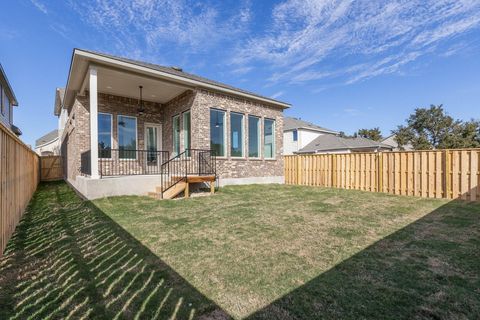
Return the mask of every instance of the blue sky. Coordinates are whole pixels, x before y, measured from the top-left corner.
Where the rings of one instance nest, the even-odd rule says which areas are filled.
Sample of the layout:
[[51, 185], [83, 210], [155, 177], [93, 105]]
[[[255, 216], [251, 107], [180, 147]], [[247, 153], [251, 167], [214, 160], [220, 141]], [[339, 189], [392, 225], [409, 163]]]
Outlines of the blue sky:
[[0, 14], [0, 59], [21, 105], [15, 111], [15, 123], [23, 130], [23, 140], [32, 145], [37, 138], [57, 126], [53, 111], [55, 88], [65, 86], [73, 47], [95, 50], [161, 64], [181, 66], [184, 70], [288, 102], [294, 106], [285, 113], [333, 129], [352, 133], [360, 128], [380, 127], [385, 135], [404, 121], [414, 108], [443, 103], [448, 113], [459, 119], [480, 118], [480, 0], [339, 1], [317, 0], [253, 1], [196, 1], [168, 0], [164, 1], [142, 0], [123, 1], [90, 0], [76, 1], [19, 0], [2, 2]]

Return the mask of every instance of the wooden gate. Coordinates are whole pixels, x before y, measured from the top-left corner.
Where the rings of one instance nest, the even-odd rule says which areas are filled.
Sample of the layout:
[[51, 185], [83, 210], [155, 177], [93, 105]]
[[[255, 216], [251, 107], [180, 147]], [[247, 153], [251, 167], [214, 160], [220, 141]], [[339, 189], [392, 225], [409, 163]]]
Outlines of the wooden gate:
[[41, 156], [41, 181], [54, 181], [63, 179], [62, 165], [61, 156]]

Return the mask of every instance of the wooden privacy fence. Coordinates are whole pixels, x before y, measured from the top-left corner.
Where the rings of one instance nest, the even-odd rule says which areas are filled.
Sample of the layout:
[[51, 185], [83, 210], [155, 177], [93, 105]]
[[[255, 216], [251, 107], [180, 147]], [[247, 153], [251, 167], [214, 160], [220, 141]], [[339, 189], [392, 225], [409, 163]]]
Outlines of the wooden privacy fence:
[[61, 156], [41, 156], [41, 181], [54, 181], [63, 179], [63, 171], [62, 167]]
[[2, 255], [7, 243], [14, 231], [23, 214], [26, 207], [36, 189], [39, 182], [39, 157], [27, 146], [4, 126], [0, 122], [0, 157], [1, 161], [0, 166], [0, 256]]
[[457, 150], [442, 150], [374, 153], [326, 154], [285, 156], [285, 179], [287, 184], [331, 187], [389, 193], [399, 195], [406, 195], [433, 198], [461, 199], [475, 201], [480, 200], [480, 149], [461, 149]]

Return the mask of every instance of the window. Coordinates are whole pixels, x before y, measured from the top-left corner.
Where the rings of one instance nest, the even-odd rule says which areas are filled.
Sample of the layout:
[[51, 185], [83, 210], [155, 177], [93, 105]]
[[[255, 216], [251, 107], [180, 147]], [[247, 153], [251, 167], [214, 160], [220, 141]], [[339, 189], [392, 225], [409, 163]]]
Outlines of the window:
[[249, 157], [255, 158], [259, 158], [260, 156], [260, 119], [257, 117], [253, 116], [249, 116], [248, 119], [248, 151]]
[[243, 140], [244, 142], [244, 130], [243, 126], [244, 120], [244, 115], [236, 113], [230, 113], [230, 129], [231, 133], [230, 138], [231, 141], [230, 146], [230, 152], [232, 157], [243, 157], [244, 155], [243, 149], [244, 149]]
[[274, 158], [275, 154], [275, 121], [270, 119], [265, 119], [264, 122], [264, 157], [267, 158]]
[[137, 139], [137, 122], [135, 117], [133, 117], [118, 115], [117, 119], [118, 127], [118, 133], [119, 155], [119, 159], [136, 159]]
[[[191, 115], [190, 111], [188, 111], [183, 113], [183, 130], [184, 148], [186, 149], [190, 149], [191, 147]], [[189, 151], [187, 151], [187, 156], [190, 156]]]
[[225, 156], [225, 112], [220, 110], [210, 109], [210, 142], [211, 148], [215, 153], [216, 156]]
[[293, 136], [293, 141], [298, 141], [298, 132], [297, 130], [293, 130], [292, 132]]
[[98, 113], [98, 158], [111, 158], [112, 140], [112, 114]]
[[177, 115], [173, 117], [173, 153], [174, 155], [178, 155], [180, 152], [180, 115]]

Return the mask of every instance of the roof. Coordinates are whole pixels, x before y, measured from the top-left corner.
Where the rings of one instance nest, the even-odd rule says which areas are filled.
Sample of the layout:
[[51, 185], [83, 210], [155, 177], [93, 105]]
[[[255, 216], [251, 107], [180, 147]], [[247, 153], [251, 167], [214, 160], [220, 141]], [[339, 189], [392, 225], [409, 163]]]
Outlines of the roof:
[[338, 132], [333, 130], [322, 127], [306, 121], [297, 118], [291, 117], [285, 117], [284, 120], [284, 131], [286, 131], [298, 129], [305, 129], [330, 133], [338, 134]]
[[405, 145], [402, 146], [401, 147], [395, 139], [397, 134], [391, 134], [391, 135], [387, 137], [381, 141], [382, 143], [390, 146], [394, 148], [400, 148], [400, 147], [404, 148], [402, 149], [407, 151], [412, 150], [414, 149], [410, 142]]
[[[289, 108], [290, 104], [245, 90], [226, 84], [205, 78], [200, 76], [185, 72], [181, 68], [164, 66], [147, 62], [127, 58], [99, 52], [76, 48], [78, 49], [74, 49], [73, 56], [78, 55], [82, 55], [84, 56], [89, 54], [97, 57], [102, 57], [133, 65], [142, 67], [161, 72], [172, 76], [190, 80], [197, 84], [203, 84], [209, 87], [213, 86], [218, 89], [222, 90], [222, 89], [249, 96], [275, 105], [279, 105], [285, 108]], [[67, 88], [69, 85], [67, 82]], [[73, 65], [73, 58], [72, 63]]]
[[384, 148], [391, 149], [391, 146], [386, 145], [380, 142], [375, 141], [368, 139], [360, 137], [354, 138], [344, 138], [339, 136], [331, 135], [321, 135], [315, 139], [305, 147], [298, 151], [298, 153], [312, 153], [320, 151], [342, 150], [349, 149], [379, 148]]
[[13, 106], [18, 106], [18, 102], [16, 98], [12, 88], [10, 84], [2, 66], [0, 62], [0, 77], [1, 75], [0, 81], [4, 87], [5, 85], [7, 89], [6, 91]]
[[45, 144], [49, 143], [58, 138], [58, 131], [59, 130], [55, 129], [41, 137], [35, 141], [35, 147], [38, 147]]

